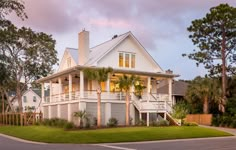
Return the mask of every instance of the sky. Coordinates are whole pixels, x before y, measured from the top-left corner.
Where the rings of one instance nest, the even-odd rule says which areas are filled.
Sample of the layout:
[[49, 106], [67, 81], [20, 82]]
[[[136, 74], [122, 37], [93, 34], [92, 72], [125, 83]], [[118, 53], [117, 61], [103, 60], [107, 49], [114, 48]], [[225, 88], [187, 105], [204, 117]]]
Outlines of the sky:
[[51, 34], [56, 41], [56, 49], [58, 52], [58, 57], [60, 60], [66, 47], [78, 48], [78, 33], [84, 29], [88, 30], [90, 33], [90, 48], [110, 39], [115, 35], [122, 34], [126, 32], [131, 31], [134, 35], [151, 55], [162, 68], [164, 70], [172, 69], [175, 74], [181, 75], [178, 79], [190, 80], [199, 75], [204, 76], [207, 72], [203, 66], [197, 67], [194, 61], [182, 56], [183, 53], [191, 53], [196, 48], [188, 37], [189, 35], [187, 28], [191, 25], [191, 21], [204, 17], [208, 13], [210, 8], [218, 5], [221, 3], [227, 3], [232, 6], [236, 7], [236, 0], [22, 0], [24, 3], [26, 8], [25, 10], [29, 18], [24, 21], [21, 20], [14, 15], [10, 15], [9, 19], [19, 27], [24, 26], [29, 27], [36, 31]]

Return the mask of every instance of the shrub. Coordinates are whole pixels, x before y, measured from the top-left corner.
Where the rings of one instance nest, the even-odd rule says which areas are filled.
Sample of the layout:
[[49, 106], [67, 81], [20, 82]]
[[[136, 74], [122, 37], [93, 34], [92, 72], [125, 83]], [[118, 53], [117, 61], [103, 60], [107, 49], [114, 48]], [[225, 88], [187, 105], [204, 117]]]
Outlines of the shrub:
[[97, 118], [95, 116], [93, 119], [93, 126], [97, 126]]
[[145, 126], [146, 124], [147, 123], [143, 120], [139, 120], [134, 124], [140, 126]]
[[118, 124], [118, 120], [117, 119], [112, 117], [113, 118], [110, 118], [107, 124], [108, 127], [116, 127]]
[[158, 125], [157, 121], [151, 121], [150, 124], [150, 126], [157, 126]]
[[68, 123], [64, 124], [64, 127], [63, 127], [65, 130], [72, 129], [75, 127], [74, 123], [70, 122], [66, 122]]
[[213, 126], [217, 126], [217, 128], [220, 124], [220, 116], [213, 116], [212, 120], [212, 124]]
[[157, 126], [169, 126], [169, 121], [165, 120], [161, 120], [157, 122]]
[[91, 123], [89, 118], [84, 119], [86, 120], [85, 128], [90, 128], [91, 127]]
[[185, 126], [197, 126], [199, 125], [195, 122], [186, 122], [182, 125]]
[[41, 124], [47, 126], [51, 126], [55, 127], [64, 128], [65, 124], [69, 123], [68, 122], [67, 120], [57, 118], [54, 118], [50, 119], [44, 119]]

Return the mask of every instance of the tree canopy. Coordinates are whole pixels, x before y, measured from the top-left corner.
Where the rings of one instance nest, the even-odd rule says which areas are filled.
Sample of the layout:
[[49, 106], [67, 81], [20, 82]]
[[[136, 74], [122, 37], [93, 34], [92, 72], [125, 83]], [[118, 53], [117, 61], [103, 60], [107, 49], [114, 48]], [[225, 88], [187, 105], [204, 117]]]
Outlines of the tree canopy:
[[1, 0], [0, 3], [0, 19], [6, 18], [5, 17], [5, 16], [12, 12], [15, 12], [17, 16], [21, 18], [22, 19], [28, 18], [27, 17], [27, 16], [24, 10], [25, 10], [25, 7], [22, 1], [16, 0]]
[[190, 33], [189, 39], [192, 39], [193, 44], [199, 47], [192, 52], [194, 53], [187, 54], [183, 54], [183, 56], [188, 56], [188, 58], [196, 61], [197, 66], [202, 63], [208, 71], [210, 76], [217, 76], [222, 75], [222, 108], [221, 108], [224, 113], [224, 107], [226, 103], [226, 98], [227, 80], [226, 78], [227, 74], [236, 74], [236, 62], [235, 64], [236, 58], [236, 8], [232, 7], [227, 4], [221, 4], [218, 6], [211, 8], [209, 14], [208, 12], [204, 18], [193, 20], [191, 26], [187, 28]]
[[235, 74], [235, 58], [234, 60], [236, 49], [236, 8], [232, 7], [227, 4], [219, 4], [221, 5], [211, 8], [209, 13], [207, 13], [205, 17], [192, 21], [192, 23], [188, 30], [190, 34], [189, 38], [192, 39], [193, 44], [199, 48], [194, 50], [194, 52], [187, 55], [190, 59], [195, 60], [197, 65], [203, 64], [208, 71], [209, 71], [210, 75], [215, 75], [221, 73], [222, 69], [220, 60], [222, 57], [222, 48], [225, 52], [225, 56], [227, 60], [227, 71]]

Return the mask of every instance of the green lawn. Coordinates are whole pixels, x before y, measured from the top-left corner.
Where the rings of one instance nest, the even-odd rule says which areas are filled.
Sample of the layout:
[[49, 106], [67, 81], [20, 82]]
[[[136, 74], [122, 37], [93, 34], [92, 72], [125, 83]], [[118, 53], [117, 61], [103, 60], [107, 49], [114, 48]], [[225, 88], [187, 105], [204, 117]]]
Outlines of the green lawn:
[[142, 141], [161, 140], [174, 139], [193, 138], [208, 137], [227, 136], [232, 135], [221, 131], [200, 127], [135, 127], [119, 128], [115, 128], [92, 130], [88, 130], [66, 131], [62, 130], [64, 129], [41, 126], [16, 127], [14, 126], [0, 126], [0, 133], [6, 134], [28, 140], [41, 142], [52, 143], [100, 143], [123, 142]]

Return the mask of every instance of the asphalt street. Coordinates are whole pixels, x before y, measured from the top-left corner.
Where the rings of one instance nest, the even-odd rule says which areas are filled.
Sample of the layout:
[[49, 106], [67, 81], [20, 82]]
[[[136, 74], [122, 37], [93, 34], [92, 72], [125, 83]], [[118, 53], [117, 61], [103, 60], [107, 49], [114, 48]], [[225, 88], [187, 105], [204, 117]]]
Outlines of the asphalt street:
[[129, 143], [107, 144], [55, 144], [37, 143], [33, 143], [25, 141], [17, 140], [6, 137], [0, 135], [0, 150], [17, 150], [15, 149], [24, 150], [236, 150], [236, 137], [234, 136], [230, 137], [218, 138], [210, 138], [198, 139], [176, 140], [161, 141], [141, 142]]

